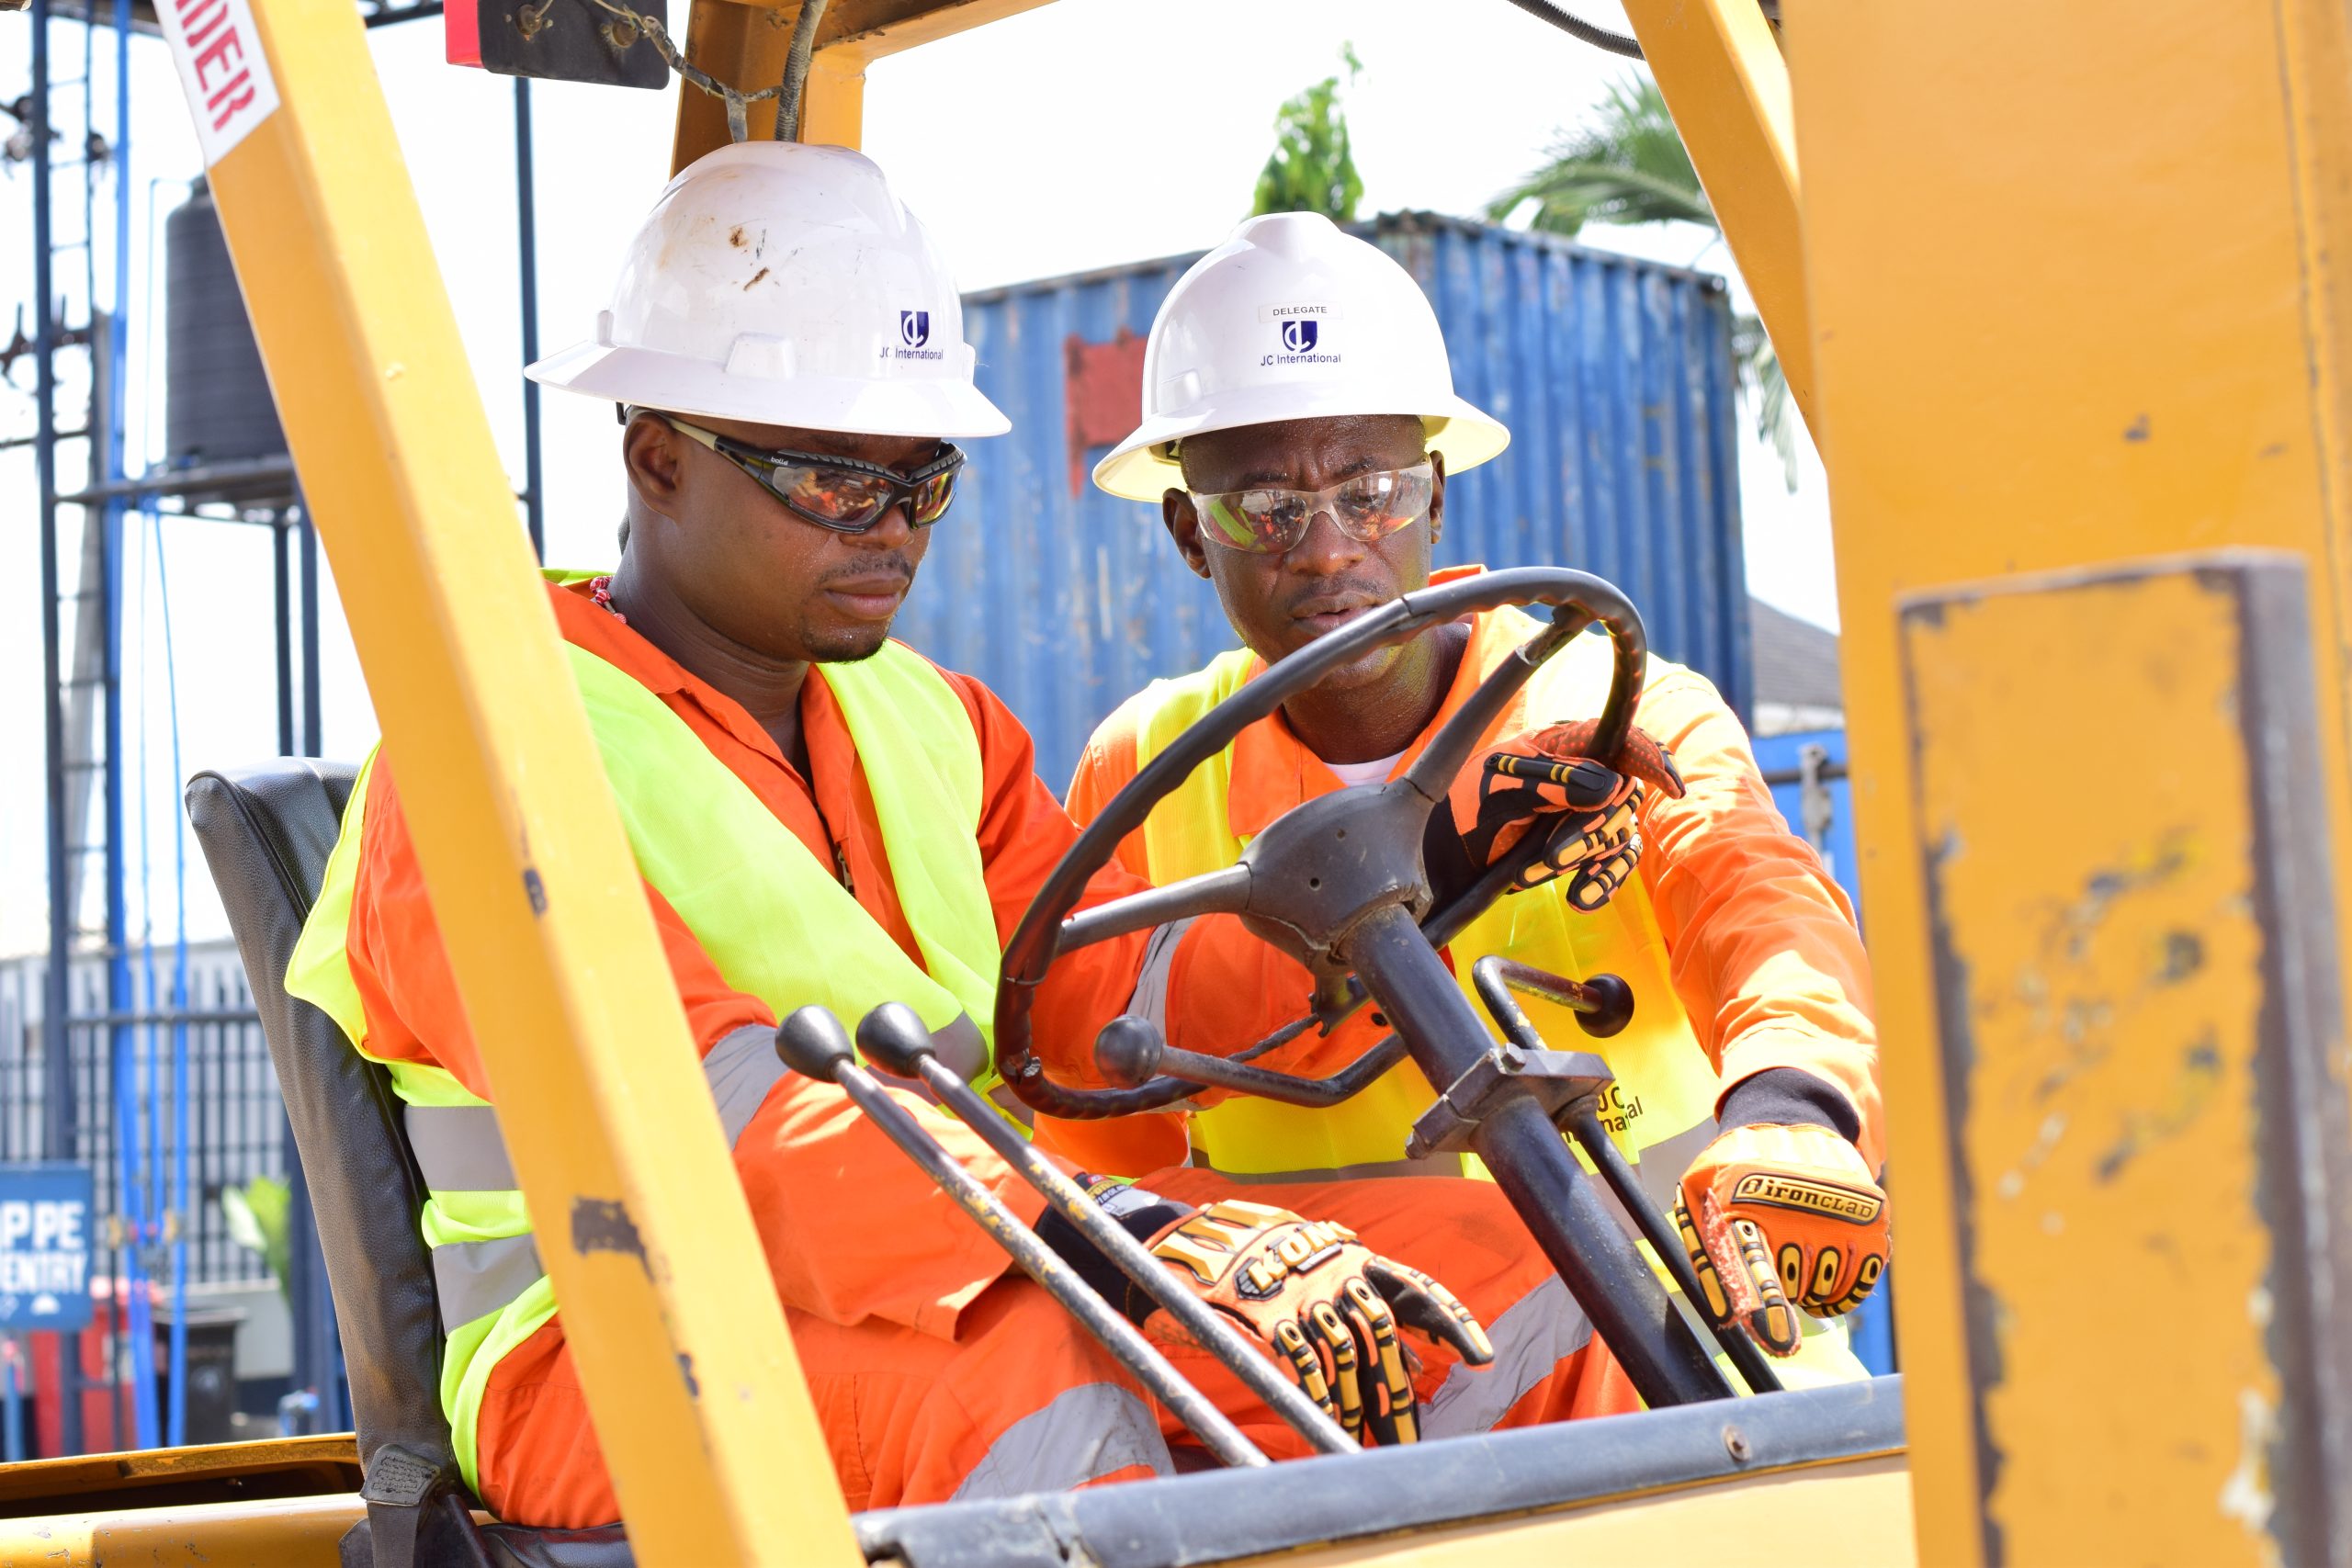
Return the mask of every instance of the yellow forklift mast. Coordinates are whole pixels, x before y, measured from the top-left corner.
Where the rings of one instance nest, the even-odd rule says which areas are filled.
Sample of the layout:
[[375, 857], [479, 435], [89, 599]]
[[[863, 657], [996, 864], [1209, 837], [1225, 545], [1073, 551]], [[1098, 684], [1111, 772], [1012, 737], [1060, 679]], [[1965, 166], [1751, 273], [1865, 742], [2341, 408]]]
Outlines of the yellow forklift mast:
[[[1892, 1125], [1909, 1454], [1858, 1442], [1816, 1463], [1759, 1455], [1770, 1399], [1623, 1417], [1617, 1449], [1713, 1443], [1729, 1465], [1600, 1468], [1573, 1507], [1465, 1506], [1459, 1517], [1304, 1534], [1267, 1522], [1256, 1546], [1294, 1562], [2352, 1562], [2352, 1282], [2339, 919], [2352, 862], [2352, 17], [2341, 0], [2146, 0], [2130, 11], [2001, 0], [1958, 6], [1628, 0], [1626, 9], [1761, 310], [1831, 481], [1854, 782]], [[639, 1562], [944, 1561], [920, 1516], [853, 1529], [741, 1195], [489, 430], [354, 9], [324, 0], [209, 0], [234, 40], [175, 33], [223, 225], [388, 743], [399, 750], [410, 823]], [[326, 1561], [357, 1511], [356, 1456], [329, 1438], [296, 1454], [63, 1460], [0, 1475], [0, 1563]], [[867, 62], [1027, 9], [1042, 0], [836, 0], [815, 37], [805, 135], [855, 146]], [[695, 0], [683, 50], [718, 82], [775, 81], [800, 8]], [[1243, 1561], [1248, 1539], [1208, 1551], [1159, 1540], [1108, 1498], [1053, 1511], [1045, 1546], [1085, 1554], [1129, 1526], [1127, 1561]], [[673, 159], [681, 166], [729, 137], [726, 104], [682, 90]], [[254, 1487], [292, 1466], [314, 1483]]]

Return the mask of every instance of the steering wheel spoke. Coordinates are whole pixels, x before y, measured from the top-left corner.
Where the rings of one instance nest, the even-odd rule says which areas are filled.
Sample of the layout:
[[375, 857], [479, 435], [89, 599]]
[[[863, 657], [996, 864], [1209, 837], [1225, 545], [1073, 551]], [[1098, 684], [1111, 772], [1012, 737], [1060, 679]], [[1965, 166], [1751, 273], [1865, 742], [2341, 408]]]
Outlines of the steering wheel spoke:
[[1498, 720], [1541, 665], [1592, 624], [1593, 615], [1573, 605], [1555, 609], [1551, 625], [1508, 658], [1449, 718], [1403, 778], [1433, 807], [1445, 799], [1454, 781], [1488, 729]]
[[1209, 914], [1238, 913], [1248, 905], [1252, 877], [1247, 864], [1238, 864], [1113, 900], [1073, 914], [1062, 921], [1057, 952], [1069, 952], [1119, 936]]

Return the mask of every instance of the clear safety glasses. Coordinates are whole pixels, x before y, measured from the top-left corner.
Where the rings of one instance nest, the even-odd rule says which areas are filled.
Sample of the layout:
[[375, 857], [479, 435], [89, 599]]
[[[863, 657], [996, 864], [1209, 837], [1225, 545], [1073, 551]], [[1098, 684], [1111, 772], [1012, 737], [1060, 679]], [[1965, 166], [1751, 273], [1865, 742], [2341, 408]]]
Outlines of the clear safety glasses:
[[1361, 474], [1317, 491], [1261, 488], [1218, 493], [1193, 492], [1192, 498], [1211, 536], [1228, 547], [1246, 552], [1280, 554], [1294, 548], [1304, 539], [1316, 515], [1328, 513], [1343, 534], [1361, 543], [1374, 544], [1426, 515], [1431, 503], [1434, 486], [1433, 465], [1426, 461], [1409, 468]]
[[958, 474], [967, 456], [956, 446], [944, 445], [939, 456], [910, 472], [850, 458], [756, 447], [667, 415], [664, 422], [730, 462], [801, 519], [835, 532], [856, 535], [869, 530], [903, 502], [911, 525], [928, 527], [944, 513], [954, 498]]

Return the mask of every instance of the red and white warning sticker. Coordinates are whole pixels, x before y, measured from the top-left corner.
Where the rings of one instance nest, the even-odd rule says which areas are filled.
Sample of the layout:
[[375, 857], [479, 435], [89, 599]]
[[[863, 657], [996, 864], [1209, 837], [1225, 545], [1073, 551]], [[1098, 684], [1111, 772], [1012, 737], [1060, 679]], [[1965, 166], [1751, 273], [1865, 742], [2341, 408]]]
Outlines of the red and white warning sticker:
[[187, 93], [207, 168], [212, 167], [279, 107], [279, 100], [248, 0], [156, 0], [156, 11]]

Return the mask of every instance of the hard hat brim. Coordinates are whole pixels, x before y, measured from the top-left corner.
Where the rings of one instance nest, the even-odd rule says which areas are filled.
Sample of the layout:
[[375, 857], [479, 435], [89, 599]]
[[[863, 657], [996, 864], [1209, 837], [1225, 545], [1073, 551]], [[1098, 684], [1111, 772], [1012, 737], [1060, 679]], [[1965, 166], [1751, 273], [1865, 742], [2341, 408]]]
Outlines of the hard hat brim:
[[1446, 394], [1432, 409], [1426, 386], [1418, 394], [1388, 395], [1378, 388], [1335, 388], [1327, 398], [1303, 398], [1296, 384], [1279, 384], [1222, 393], [1215, 410], [1148, 418], [1093, 468], [1092, 479], [1099, 489], [1125, 499], [1157, 502], [1168, 490], [1184, 488], [1181, 466], [1168, 455], [1170, 444], [1212, 432], [1299, 419], [1403, 414], [1422, 419], [1430, 449], [1442, 457], [1448, 474], [1461, 472], [1498, 456], [1510, 443], [1508, 427], [1461, 398]]
[[573, 345], [526, 367], [526, 375], [541, 384], [598, 399], [685, 415], [856, 434], [965, 439], [1003, 434], [1012, 423], [988, 398], [962, 380], [914, 378], [873, 380], [808, 375], [763, 379], [727, 375], [719, 366], [688, 356], [589, 341]]

